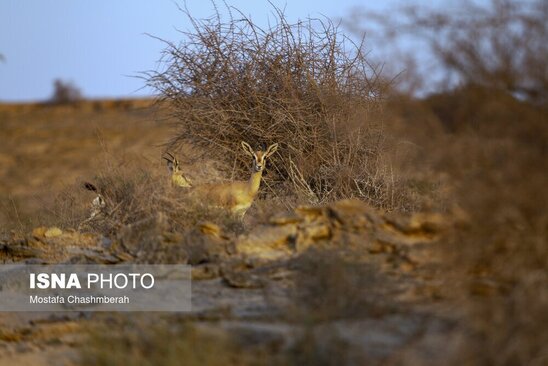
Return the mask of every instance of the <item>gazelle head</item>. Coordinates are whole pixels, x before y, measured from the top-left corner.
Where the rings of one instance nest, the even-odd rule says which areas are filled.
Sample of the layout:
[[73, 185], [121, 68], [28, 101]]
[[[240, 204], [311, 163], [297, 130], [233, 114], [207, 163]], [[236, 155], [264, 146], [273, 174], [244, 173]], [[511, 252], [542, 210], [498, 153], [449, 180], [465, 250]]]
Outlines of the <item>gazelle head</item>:
[[167, 152], [164, 154], [168, 156], [167, 157], [165, 156], [161, 157], [167, 161], [167, 166], [171, 174], [178, 173], [180, 170], [178, 161], [171, 153]]
[[167, 151], [163, 157], [167, 162], [167, 166], [169, 170], [171, 176], [170, 178], [172, 186], [179, 187], [191, 187], [192, 185], [191, 181], [187, 178], [186, 178], [181, 169], [178, 160], [170, 153]]
[[98, 188], [93, 184], [88, 182], [84, 182], [84, 188], [95, 193], [96, 197], [92, 200], [91, 206], [92, 210], [92, 216], [94, 216], [99, 212], [106, 208], [106, 202], [104, 198], [99, 192]]
[[99, 218], [105, 218], [108, 214], [108, 210], [107, 203], [105, 199], [101, 193], [100, 195], [98, 188], [94, 184], [87, 182], [84, 183], [84, 188], [96, 194], [95, 198], [92, 201], [90, 207], [90, 212], [89, 217], [81, 222], [78, 226], [78, 230], [80, 230], [84, 224], [85, 224], [98, 219]]
[[266, 159], [277, 151], [278, 145], [277, 143], [271, 145], [265, 150], [253, 150], [251, 146], [242, 140], [241, 145], [245, 153], [253, 158], [253, 164], [252, 168], [254, 173], [257, 172], [261, 172], [265, 169]]

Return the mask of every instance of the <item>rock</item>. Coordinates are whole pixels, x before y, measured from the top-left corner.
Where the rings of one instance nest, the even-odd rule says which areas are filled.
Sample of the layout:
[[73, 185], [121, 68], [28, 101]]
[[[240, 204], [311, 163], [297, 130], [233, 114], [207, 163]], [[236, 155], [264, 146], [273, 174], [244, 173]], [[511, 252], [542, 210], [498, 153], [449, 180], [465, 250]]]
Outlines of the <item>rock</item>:
[[370, 254], [391, 253], [394, 251], [394, 247], [392, 245], [378, 241], [374, 241], [369, 247], [368, 245], [368, 251]]
[[24, 262], [25, 264], [36, 265], [42, 265], [47, 264], [49, 263], [45, 260], [40, 258], [27, 258], [29, 259], [25, 259]]
[[269, 260], [273, 260], [290, 255], [295, 252], [294, 242], [297, 232], [297, 225], [293, 224], [285, 225], [261, 225], [256, 227], [249, 233], [239, 237], [236, 242], [236, 252], [249, 256]]
[[388, 228], [411, 237], [423, 238], [428, 240], [434, 235], [442, 231], [447, 225], [446, 220], [440, 213], [417, 213], [410, 216], [397, 215], [393, 213], [385, 216], [386, 224]]
[[198, 230], [192, 230], [187, 233], [180, 244], [187, 254], [188, 264], [195, 265], [205, 263], [216, 262], [228, 256], [227, 246], [229, 241], [223, 238], [220, 231], [216, 232], [206, 231], [207, 234], [203, 234], [203, 227], [199, 227]]
[[43, 238], [45, 237], [45, 233], [48, 229], [45, 227], [37, 227], [32, 230], [32, 236], [37, 239]]
[[45, 253], [43, 250], [29, 246], [15, 245], [8, 245], [5, 249], [9, 255], [16, 257], [21, 257], [25, 258], [32, 257], [43, 257]]
[[300, 253], [304, 251], [315, 243], [322, 240], [328, 240], [331, 236], [331, 230], [330, 226], [328, 222], [322, 222], [318, 223], [310, 224], [300, 226], [298, 232], [296, 239], [296, 243], [295, 250]]
[[71, 248], [67, 253], [73, 256], [65, 263], [76, 264], [112, 264], [119, 263], [120, 259], [108, 253], [106, 253], [100, 250], [94, 250], [83, 248]]
[[[158, 263], [183, 264], [187, 263], [187, 252], [180, 246], [178, 241], [171, 240], [179, 240], [183, 236], [177, 235], [172, 235], [168, 232], [169, 228], [169, 224], [166, 214], [159, 211], [156, 215], [131, 224], [124, 227], [119, 232], [117, 238], [120, 245], [116, 245], [116, 250], [129, 252], [130, 257], [134, 257], [134, 261], [138, 263]], [[115, 254], [118, 258], [120, 254]]]
[[429, 242], [436, 238], [436, 234], [444, 225], [443, 217], [436, 214], [418, 214], [405, 216], [393, 214], [385, 214], [373, 208], [364, 202], [354, 199], [348, 199], [321, 206], [299, 206], [293, 214], [273, 218], [267, 224], [256, 227], [249, 233], [236, 239], [236, 251], [247, 256], [271, 261], [303, 252], [313, 246], [355, 248], [364, 248], [368, 253], [375, 254], [398, 255], [403, 252], [399, 249], [411, 244]]
[[231, 247], [233, 243], [229, 237], [223, 233], [222, 229], [217, 225], [210, 222], [199, 223], [197, 227], [185, 233], [177, 245], [181, 247], [186, 252], [188, 264], [195, 265], [210, 263], [219, 263], [220, 261], [229, 257], [232, 252]]
[[311, 221], [324, 217], [324, 207], [320, 206], [300, 206], [295, 209], [295, 213], [300, 217], [308, 221]]
[[329, 217], [331, 221], [335, 222], [348, 229], [355, 229], [361, 231], [370, 230], [376, 226], [379, 226], [382, 222], [382, 216], [378, 211], [362, 201], [355, 199], [346, 199], [334, 203], [328, 206], [326, 213]]
[[202, 234], [218, 238], [226, 238], [223, 234], [221, 229], [218, 225], [211, 222], [203, 222], [198, 224], [199, 229]]
[[256, 274], [252, 273], [248, 271], [241, 272], [233, 271], [222, 271], [223, 278], [229, 286], [237, 288], [261, 288], [265, 286], [265, 281], [261, 277]]
[[206, 263], [208, 264], [204, 264], [196, 266], [192, 266], [191, 272], [192, 280], [208, 280], [216, 278], [220, 276], [220, 268], [218, 264]]
[[275, 225], [279, 225], [296, 224], [302, 222], [302, 218], [294, 214], [289, 215], [275, 216], [269, 219], [269, 224]]
[[164, 213], [160, 212], [154, 216], [123, 227], [118, 234], [118, 236], [124, 246], [131, 250], [133, 250], [137, 252], [150, 245], [151, 243], [156, 241], [169, 227], [167, 217]]
[[19, 332], [7, 329], [1, 329], [0, 327], [0, 339], [1, 341], [10, 342], [19, 342], [21, 341], [23, 337], [21, 333]]
[[63, 233], [64, 232], [60, 229], [56, 227], [51, 227], [46, 230], [43, 235], [45, 236], [43, 237], [49, 238], [61, 236]]

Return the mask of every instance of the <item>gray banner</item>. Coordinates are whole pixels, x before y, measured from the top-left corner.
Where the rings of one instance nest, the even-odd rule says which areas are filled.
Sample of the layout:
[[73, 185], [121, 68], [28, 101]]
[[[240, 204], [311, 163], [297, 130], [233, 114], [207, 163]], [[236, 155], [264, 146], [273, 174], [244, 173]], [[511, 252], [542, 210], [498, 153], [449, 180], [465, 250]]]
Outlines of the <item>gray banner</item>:
[[0, 311], [156, 311], [183, 312], [191, 310], [191, 267], [184, 265], [0, 265]]

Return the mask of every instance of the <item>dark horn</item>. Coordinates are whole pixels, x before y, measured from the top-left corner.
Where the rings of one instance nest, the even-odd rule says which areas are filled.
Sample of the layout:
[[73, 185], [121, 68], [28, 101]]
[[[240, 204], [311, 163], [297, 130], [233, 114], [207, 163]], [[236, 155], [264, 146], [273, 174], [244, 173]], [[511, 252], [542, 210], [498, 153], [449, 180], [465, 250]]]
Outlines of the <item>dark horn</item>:
[[84, 188], [90, 191], [97, 192], [97, 190], [96, 186], [91, 183], [87, 182], [84, 183]]

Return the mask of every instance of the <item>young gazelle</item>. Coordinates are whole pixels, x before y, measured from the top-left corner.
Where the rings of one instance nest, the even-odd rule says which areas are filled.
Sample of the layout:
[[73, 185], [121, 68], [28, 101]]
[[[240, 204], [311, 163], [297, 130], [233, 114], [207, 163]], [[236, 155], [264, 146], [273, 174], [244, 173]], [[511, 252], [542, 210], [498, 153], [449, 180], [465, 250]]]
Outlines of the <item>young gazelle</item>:
[[166, 152], [167, 157], [163, 156], [163, 159], [167, 160], [167, 165], [171, 175], [170, 174], [171, 185], [177, 187], [192, 187], [191, 181], [185, 177], [179, 166], [178, 160], [170, 153]]
[[84, 182], [84, 188], [95, 193], [96, 197], [92, 201], [90, 207], [90, 214], [88, 218], [83, 221], [79, 224], [78, 229], [79, 229], [85, 224], [100, 218], [104, 218], [107, 214], [107, 204], [105, 199], [103, 195], [99, 191], [96, 186], [88, 182]]
[[252, 204], [259, 189], [263, 171], [266, 163], [266, 159], [276, 152], [278, 147], [277, 143], [270, 145], [265, 151], [261, 150], [254, 151], [248, 143], [242, 141], [241, 145], [245, 153], [253, 158], [251, 176], [248, 181], [236, 181], [224, 183], [215, 183], [205, 184], [193, 187], [190, 194], [210, 206], [227, 208], [233, 214], [242, 218]]

